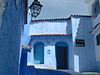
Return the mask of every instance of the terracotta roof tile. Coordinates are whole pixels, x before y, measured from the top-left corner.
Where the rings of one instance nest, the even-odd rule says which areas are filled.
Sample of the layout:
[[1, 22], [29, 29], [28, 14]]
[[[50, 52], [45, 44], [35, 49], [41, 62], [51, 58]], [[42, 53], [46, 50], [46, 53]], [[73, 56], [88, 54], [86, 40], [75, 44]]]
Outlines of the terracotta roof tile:
[[87, 17], [91, 17], [92, 15], [85, 14], [87, 15], [83, 14], [72, 14], [72, 15], [66, 18], [61, 18], [49, 19], [44, 19], [32, 20], [32, 22], [43, 21], [48, 21], [61, 20], [67, 20], [71, 18], [71, 16], [80, 16]]
[[73, 34], [67, 34], [69, 33], [65, 34], [34, 34], [30, 36], [71, 36]]
[[75, 15], [74, 13], [73, 15], [70, 16], [79, 16], [88, 17], [92, 17], [92, 15], [87, 15], [83, 14], [85, 15], [79, 14]]
[[42, 19], [36, 20], [32, 20], [32, 22], [41, 21], [48, 21], [59, 20], [66, 20], [71, 18], [69, 17], [67, 18], [62, 18], [50, 19]]

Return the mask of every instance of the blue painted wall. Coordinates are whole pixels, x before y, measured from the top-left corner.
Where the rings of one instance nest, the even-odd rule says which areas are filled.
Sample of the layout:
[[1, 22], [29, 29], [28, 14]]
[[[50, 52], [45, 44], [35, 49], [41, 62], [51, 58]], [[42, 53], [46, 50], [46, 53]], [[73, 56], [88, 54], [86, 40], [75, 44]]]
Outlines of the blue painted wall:
[[40, 42], [38, 42], [33, 46], [34, 48], [34, 57], [33, 55], [34, 59], [34, 64], [44, 64], [44, 44]]
[[[81, 71], [79, 72], [86, 71], [97, 71], [96, 58], [95, 52], [94, 48], [95, 50], [94, 46], [93, 35], [90, 34], [90, 31], [92, 27], [92, 22], [91, 17], [81, 17], [73, 16], [71, 17], [72, 25], [72, 30], [73, 42], [73, 46], [74, 54], [73, 53], [74, 60], [74, 70], [78, 72]], [[85, 40], [85, 47], [77, 47], [75, 43], [75, 39], [81, 39]]]
[[21, 57], [20, 62], [20, 70], [19, 68], [20, 71], [19, 75], [27, 75], [27, 49], [22, 49]]
[[[35, 66], [39, 68], [39, 67], [43, 68], [41, 67], [48, 67], [52, 66], [54, 70], [55, 68], [56, 70], [55, 51], [54, 53], [55, 49], [55, 43], [60, 42], [66, 42], [68, 44], [69, 50], [69, 67], [71, 68], [68, 68], [77, 72], [90, 71], [96, 71], [98, 70], [96, 62], [96, 57], [94, 49], [95, 49], [94, 44], [93, 37], [94, 36], [90, 34], [90, 33], [92, 26], [92, 22], [91, 17], [87, 16], [88, 17], [84, 16], [71, 16], [71, 18], [67, 20], [61, 21], [43, 21], [31, 23], [30, 29], [30, 33], [29, 33], [30, 35], [37, 34], [59, 34], [72, 33], [72, 37], [68, 37], [64, 38], [66, 37], [56, 36], [32, 36], [31, 39], [30, 43], [32, 47], [33, 46], [35, 46], [33, 45], [37, 42], [43, 42], [45, 46], [45, 49], [44, 65], [38, 65], [40, 66], [35, 65]], [[33, 57], [34, 53], [33, 54], [34, 48], [34, 47], [32, 48], [32, 52], [28, 54], [28, 58], [28, 65], [34, 65], [33, 61], [34, 61], [34, 57]], [[77, 47], [75, 43], [75, 39], [81, 39], [85, 40], [85, 47]], [[51, 55], [47, 54], [48, 49], [52, 50], [52, 54]], [[45, 57], [48, 57], [50, 59], [49, 63], [45, 62], [48, 60]], [[52, 62], [50, 61], [55, 60]], [[33, 59], [29, 59], [30, 58], [31, 58]]]
[[[92, 33], [90, 34], [94, 35], [94, 40], [95, 46], [96, 60], [98, 68], [99, 73], [100, 71], [100, 45], [97, 46], [97, 42], [96, 37], [99, 33], [100, 35], [100, 11], [97, 15], [97, 17], [92, 17], [93, 25], [92, 23], [93, 27], [91, 30], [92, 30]], [[96, 0], [92, 1], [94, 2], [91, 2], [91, 5], [93, 5], [92, 10], [94, 7], [95, 5], [96, 7], [95, 2], [96, 4]], [[100, 5], [100, 0], [98, 0], [99, 4], [99, 5], [100, 6]], [[99, 8], [100, 10], [100, 8], [99, 6], [98, 9]], [[93, 12], [93, 10], [90, 11]], [[94, 16], [94, 15], [93, 14], [93, 16]], [[94, 29], [93, 30], [93, 28], [94, 28]], [[99, 10], [98, 10], [98, 11], [99, 11]]]
[[[4, 6], [2, 6], [0, 3], [0, 12], [1, 10], [1, 6], [5, 8], [1, 18], [0, 19], [2, 19], [1, 25], [3, 26], [0, 29], [0, 75], [18, 75], [19, 71], [19, 62], [20, 60], [19, 61], [20, 56], [19, 58], [20, 54], [20, 47], [21, 33], [21, 29], [23, 24], [24, 26], [24, 16], [23, 12], [24, 12], [22, 7], [25, 7], [23, 6], [24, 4], [23, 0], [3, 0], [4, 4]], [[19, 3], [16, 3], [17, 2]]]

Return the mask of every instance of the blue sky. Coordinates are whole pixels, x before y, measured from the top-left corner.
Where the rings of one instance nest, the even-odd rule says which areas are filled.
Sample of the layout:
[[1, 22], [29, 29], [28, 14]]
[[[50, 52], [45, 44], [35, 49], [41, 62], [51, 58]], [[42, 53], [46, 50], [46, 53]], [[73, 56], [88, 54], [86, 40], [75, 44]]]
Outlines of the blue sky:
[[[84, 0], [39, 0], [43, 6], [43, 7], [40, 14], [36, 19], [46, 19], [61, 18], [65, 18], [71, 15], [72, 14], [77, 14], [75, 15], [80, 14], [89, 14], [89, 9], [88, 11], [87, 5]], [[34, 0], [29, 0], [29, 4], [32, 4], [30, 3]]]

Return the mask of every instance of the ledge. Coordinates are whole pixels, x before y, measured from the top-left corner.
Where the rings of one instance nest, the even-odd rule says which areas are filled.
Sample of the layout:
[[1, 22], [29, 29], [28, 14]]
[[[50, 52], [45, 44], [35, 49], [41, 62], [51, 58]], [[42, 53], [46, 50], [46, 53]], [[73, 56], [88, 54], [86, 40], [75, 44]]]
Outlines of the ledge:
[[23, 45], [22, 48], [24, 48], [31, 49], [32, 47], [31, 46], [27, 46]]

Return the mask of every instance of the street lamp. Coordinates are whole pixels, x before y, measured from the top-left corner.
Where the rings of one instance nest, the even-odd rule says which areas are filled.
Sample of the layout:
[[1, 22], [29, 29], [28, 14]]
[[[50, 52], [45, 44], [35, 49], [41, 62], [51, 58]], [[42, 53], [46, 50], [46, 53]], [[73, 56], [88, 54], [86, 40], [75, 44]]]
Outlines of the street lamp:
[[32, 17], [36, 17], [35, 18], [40, 14], [41, 9], [43, 5], [42, 6], [38, 0], [34, 0], [34, 1], [29, 8], [30, 8], [31, 13]]

